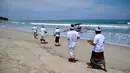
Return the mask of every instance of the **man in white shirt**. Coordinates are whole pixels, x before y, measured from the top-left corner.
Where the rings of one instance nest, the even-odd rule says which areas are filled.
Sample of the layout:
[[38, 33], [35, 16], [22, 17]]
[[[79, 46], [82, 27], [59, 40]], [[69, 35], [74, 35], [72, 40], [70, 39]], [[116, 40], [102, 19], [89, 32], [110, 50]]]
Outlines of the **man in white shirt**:
[[75, 62], [76, 60], [75, 59], [75, 55], [74, 51], [77, 43], [77, 40], [79, 37], [78, 31], [77, 33], [74, 29], [74, 27], [75, 26], [71, 25], [70, 30], [67, 34], [68, 42], [69, 53], [68, 51], [69, 55], [70, 58], [68, 59], [69, 61], [70, 62]]
[[90, 44], [93, 45], [94, 45], [94, 49], [93, 49], [90, 61], [91, 61], [90, 65], [88, 66], [92, 67], [93, 64], [98, 64], [96, 65], [101, 64], [103, 64], [104, 68], [104, 71], [107, 71], [106, 68], [104, 56], [104, 46], [105, 38], [101, 33], [101, 28], [99, 27], [98, 26], [95, 30], [96, 35], [95, 36], [93, 41], [89, 41]]
[[57, 25], [55, 32], [54, 31], [55, 40], [55, 44], [54, 45], [56, 46], [60, 46], [59, 42], [60, 36], [60, 30], [58, 26]]
[[37, 32], [37, 28], [35, 24], [32, 29], [34, 34], [34, 36], [35, 40], [38, 35]]
[[42, 24], [42, 28], [40, 30], [41, 35], [41, 39], [40, 40], [42, 44], [44, 40], [44, 44], [45, 42], [45, 35], [47, 32], [44, 26]]

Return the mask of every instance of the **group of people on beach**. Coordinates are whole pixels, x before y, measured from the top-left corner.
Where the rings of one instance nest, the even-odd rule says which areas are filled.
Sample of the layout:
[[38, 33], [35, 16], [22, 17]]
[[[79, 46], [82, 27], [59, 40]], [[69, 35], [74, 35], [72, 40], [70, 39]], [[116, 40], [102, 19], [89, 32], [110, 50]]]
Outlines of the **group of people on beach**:
[[[97, 65], [103, 64], [104, 68], [102, 69], [105, 71], [107, 71], [105, 62], [104, 53], [104, 47], [105, 39], [104, 35], [101, 34], [101, 29], [100, 27], [96, 27], [95, 30], [95, 34], [96, 34], [93, 40], [87, 40], [89, 44], [94, 46], [91, 56], [90, 63], [88, 65], [89, 68], [93, 68], [96, 64]], [[68, 46], [69, 50], [68, 48], [68, 54], [69, 56], [68, 61], [74, 63], [78, 60], [75, 59], [75, 53], [74, 51], [77, 44], [77, 40], [80, 39], [79, 33], [75, 30], [75, 26], [72, 24], [70, 27], [68, 33], [67, 31]], [[60, 46], [59, 42], [60, 36], [61, 31], [60, 30], [58, 26], [57, 26], [54, 32], [55, 40], [55, 46]], [[41, 38], [41, 44], [43, 40], [44, 43], [45, 41], [45, 37], [44, 39], [46, 32], [47, 34], [47, 32], [44, 26], [42, 26], [41, 30], [40, 28]], [[33, 28], [34, 36], [35, 39], [37, 35], [37, 29], [36, 24]]]
[[[54, 32], [55, 40], [55, 44], [53, 45], [57, 46], [60, 46], [59, 42], [60, 36], [60, 30], [58, 26], [56, 26], [56, 28]], [[47, 31], [45, 27], [46, 26], [41, 25], [43, 26], [40, 28], [41, 40], [40, 38], [41, 43], [45, 43], [43, 44], [47, 43], [45, 39], [45, 34], [46, 36]], [[38, 34], [38, 30], [35, 24], [33, 28], [32, 28], [34, 35], [34, 39], [37, 39]]]

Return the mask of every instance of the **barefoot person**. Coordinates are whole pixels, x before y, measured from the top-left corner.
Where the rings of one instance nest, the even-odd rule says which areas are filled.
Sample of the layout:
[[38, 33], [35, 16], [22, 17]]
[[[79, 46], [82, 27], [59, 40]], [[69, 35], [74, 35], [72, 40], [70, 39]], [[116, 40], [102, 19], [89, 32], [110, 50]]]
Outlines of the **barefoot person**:
[[93, 42], [92, 40], [88, 40], [88, 42], [92, 45], [94, 45], [94, 49], [93, 49], [90, 61], [90, 63], [89, 67], [93, 67], [94, 64], [99, 65], [99, 64], [103, 64], [105, 72], [106, 70], [107, 72], [106, 68], [104, 56], [104, 44], [105, 38], [101, 33], [101, 28], [99, 27], [98, 26], [95, 30], [96, 35], [95, 36]]
[[37, 28], [35, 24], [32, 29], [34, 34], [34, 38], [36, 39], [38, 35], [37, 30]]
[[41, 36], [41, 40], [40, 38], [41, 43], [45, 43], [45, 35], [47, 32], [44, 26], [42, 24], [42, 28], [40, 30]]
[[60, 36], [60, 30], [58, 26], [57, 25], [55, 32], [54, 31], [55, 41], [55, 46], [60, 46], [59, 42]]
[[69, 60], [68, 58], [69, 62], [75, 62], [76, 60], [75, 59], [75, 55], [74, 51], [76, 46], [77, 40], [79, 37], [78, 31], [77, 33], [74, 29], [74, 27], [75, 26], [71, 25], [70, 30], [67, 34], [68, 42], [69, 53], [68, 51], [69, 55]]

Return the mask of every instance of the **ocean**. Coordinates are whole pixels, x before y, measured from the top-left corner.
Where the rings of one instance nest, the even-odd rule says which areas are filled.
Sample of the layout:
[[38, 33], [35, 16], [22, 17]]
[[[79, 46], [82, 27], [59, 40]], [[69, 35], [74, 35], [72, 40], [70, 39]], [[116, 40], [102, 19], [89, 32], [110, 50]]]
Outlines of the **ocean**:
[[[102, 31], [102, 33], [105, 37], [106, 43], [113, 44], [117, 45], [130, 47], [130, 20], [90, 20], [80, 19], [78, 20], [13, 20], [6, 22], [0, 22], [0, 28], [6, 28], [10, 29], [19, 30], [30, 32], [32, 32], [32, 28], [35, 24], [38, 28], [38, 32], [41, 27], [41, 25], [44, 25], [46, 28], [48, 32], [47, 35], [53, 35], [53, 33], [55, 29], [56, 25], [57, 27], [58, 25], [61, 30], [62, 31], [68, 28], [69, 28], [70, 24], [79, 23], [83, 23], [81, 24], [82, 28], [86, 28], [86, 27], [91, 30], [86, 31], [88, 32], [80, 33], [81, 40], [82, 39], [93, 39], [95, 34], [94, 29], [97, 27], [101, 27]], [[61, 36], [66, 37], [66, 32], [62, 32], [61, 35]]]

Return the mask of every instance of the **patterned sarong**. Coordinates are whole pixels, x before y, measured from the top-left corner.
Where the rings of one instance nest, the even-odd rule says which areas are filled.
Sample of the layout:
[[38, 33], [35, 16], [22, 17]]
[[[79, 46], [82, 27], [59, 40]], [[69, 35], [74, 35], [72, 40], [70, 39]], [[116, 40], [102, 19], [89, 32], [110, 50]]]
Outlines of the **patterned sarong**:
[[98, 65], [101, 64], [105, 64], [104, 53], [105, 52], [96, 52], [92, 51], [91, 60], [90, 58], [91, 63]]

